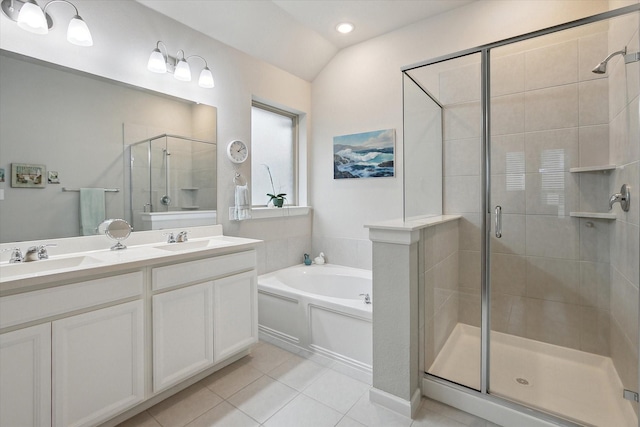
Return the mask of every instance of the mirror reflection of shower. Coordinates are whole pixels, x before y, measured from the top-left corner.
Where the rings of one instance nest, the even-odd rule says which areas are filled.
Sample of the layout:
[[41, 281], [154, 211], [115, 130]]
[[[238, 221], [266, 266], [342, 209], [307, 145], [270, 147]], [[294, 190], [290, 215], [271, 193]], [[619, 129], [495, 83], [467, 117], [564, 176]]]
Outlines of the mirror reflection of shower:
[[160, 203], [165, 206], [170, 206], [171, 202], [171, 198], [169, 194], [170, 190], [170, 179], [169, 174], [170, 176], [170, 157], [171, 153], [165, 148], [163, 151], [163, 155], [164, 165], [163, 169], [165, 174], [165, 193], [160, 199]]
[[157, 136], [134, 143], [129, 146], [130, 156], [130, 195], [131, 217], [134, 230], [145, 230], [185, 226], [208, 225], [216, 223], [216, 143], [178, 135], [162, 134]]

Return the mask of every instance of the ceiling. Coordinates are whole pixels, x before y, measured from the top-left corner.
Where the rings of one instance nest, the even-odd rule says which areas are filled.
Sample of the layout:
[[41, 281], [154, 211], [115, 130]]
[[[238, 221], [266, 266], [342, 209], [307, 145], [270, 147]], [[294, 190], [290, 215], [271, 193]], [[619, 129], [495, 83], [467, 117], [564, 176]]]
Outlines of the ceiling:
[[[213, 38], [289, 72], [307, 81], [312, 81], [339, 50], [470, 3], [475, 0], [258, 0], [136, 0], [140, 3]], [[356, 29], [346, 36], [335, 31], [336, 25], [345, 21], [353, 23]]]

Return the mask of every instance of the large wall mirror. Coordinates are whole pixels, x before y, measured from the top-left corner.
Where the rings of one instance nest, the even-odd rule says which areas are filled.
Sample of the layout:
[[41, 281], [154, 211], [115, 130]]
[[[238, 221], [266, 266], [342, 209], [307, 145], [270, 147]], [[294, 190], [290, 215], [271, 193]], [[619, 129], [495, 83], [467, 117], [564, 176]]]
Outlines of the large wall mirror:
[[[80, 199], [80, 188], [117, 190], [104, 192], [106, 218], [123, 218], [134, 224], [134, 212], [145, 211], [145, 206], [131, 206], [131, 146], [159, 135], [175, 135], [179, 138], [170, 143], [173, 164], [182, 168], [172, 178], [184, 180], [179, 184], [185, 200], [181, 202], [179, 193], [174, 196], [175, 209], [200, 205], [209, 210], [216, 210], [216, 108], [127, 85], [0, 50], [0, 168], [4, 169], [4, 182], [0, 182], [0, 188], [4, 190], [4, 199], [0, 201], [0, 243], [19, 241], [81, 236]], [[43, 166], [46, 170], [41, 185], [26, 184], [21, 187], [12, 185], [12, 164]], [[214, 147], [205, 164], [190, 165], [189, 158], [205, 158], [201, 155], [181, 156], [190, 140], [205, 141]], [[206, 185], [200, 184], [198, 193], [194, 194], [194, 185], [187, 182], [184, 176], [197, 166], [199, 176], [206, 174], [212, 181]], [[156, 165], [149, 164], [150, 175]], [[49, 183], [49, 172], [54, 172]], [[180, 137], [185, 141], [181, 146]]]

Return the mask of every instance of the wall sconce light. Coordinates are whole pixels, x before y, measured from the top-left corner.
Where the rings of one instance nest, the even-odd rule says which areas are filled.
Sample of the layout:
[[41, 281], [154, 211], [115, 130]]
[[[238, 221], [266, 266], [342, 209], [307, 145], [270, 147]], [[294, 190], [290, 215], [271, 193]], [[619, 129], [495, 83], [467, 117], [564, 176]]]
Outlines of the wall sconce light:
[[[158, 41], [156, 47], [150, 55], [147, 67], [149, 71], [162, 74], [167, 73], [172, 73], [177, 80], [184, 81], [191, 81], [191, 72], [190, 67], [187, 61], [192, 58], [199, 58], [204, 62], [205, 66], [200, 74], [198, 82], [199, 86], [205, 88], [212, 88], [215, 86], [213, 76], [205, 59], [199, 55], [191, 55], [186, 58], [183, 50], [178, 51], [175, 58], [168, 55], [166, 46], [163, 42]], [[160, 49], [161, 45], [164, 49], [164, 54]]]
[[92, 46], [93, 42], [91, 34], [86, 24], [79, 15], [78, 10], [75, 5], [66, 0], [51, 0], [42, 8], [33, 0], [2, 0], [1, 5], [1, 9], [3, 14], [10, 19], [16, 22], [19, 27], [27, 31], [37, 34], [47, 34], [49, 30], [53, 27], [53, 21], [47, 13], [47, 9], [53, 4], [58, 3], [65, 3], [74, 8], [75, 14], [69, 24], [67, 32], [67, 40], [71, 43], [80, 46]]

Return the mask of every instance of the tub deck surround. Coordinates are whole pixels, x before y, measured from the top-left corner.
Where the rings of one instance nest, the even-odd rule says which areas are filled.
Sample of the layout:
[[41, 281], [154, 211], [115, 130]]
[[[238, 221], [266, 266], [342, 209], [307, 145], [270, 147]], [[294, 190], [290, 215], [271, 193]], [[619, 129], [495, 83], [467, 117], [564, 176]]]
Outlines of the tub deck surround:
[[370, 397], [373, 401], [405, 416], [414, 417], [420, 403], [419, 322], [419, 268], [418, 245], [423, 229], [459, 219], [460, 215], [443, 215], [407, 221], [394, 220], [365, 225], [369, 230], [369, 237], [373, 244], [373, 309], [376, 314], [373, 318], [373, 386], [370, 392]]
[[[89, 276], [99, 276], [166, 263], [178, 262], [197, 257], [210, 257], [254, 248], [261, 241], [257, 240], [222, 235], [222, 225], [137, 232], [133, 233], [125, 242], [127, 249], [115, 251], [109, 249], [113, 242], [104, 235], [1, 244], [0, 249], [9, 249], [18, 247], [24, 250], [30, 246], [51, 243], [56, 243], [57, 247], [49, 248], [49, 259], [24, 263], [8, 264], [9, 251], [3, 252], [0, 264], [0, 296], [46, 288], [65, 284]], [[164, 234], [170, 232], [176, 233], [183, 230], [188, 230], [189, 242], [168, 244]]]
[[300, 352], [312, 359], [330, 364], [334, 362], [341, 364], [346, 374], [365, 382], [371, 383], [372, 355], [372, 304], [366, 304], [364, 294], [372, 296], [371, 271], [336, 265], [326, 264], [306, 266], [302, 265], [287, 268], [259, 276], [258, 280], [259, 316], [259, 331], [262, 338], [287, 350]]

